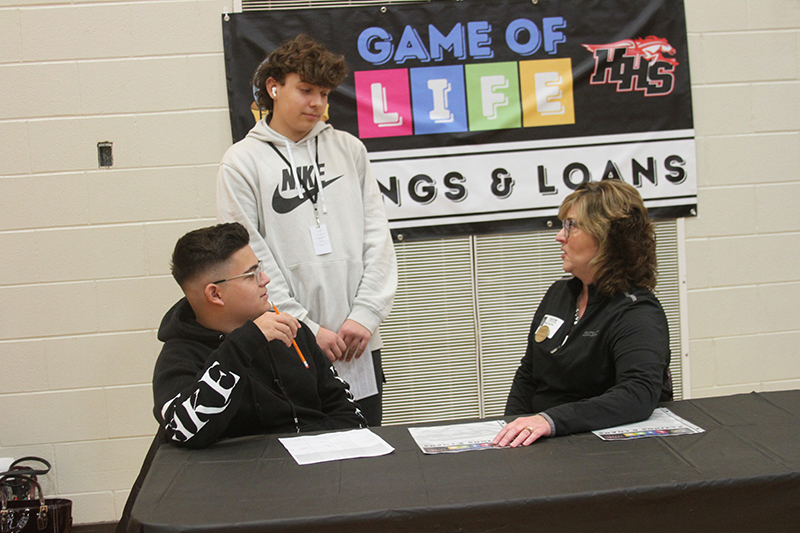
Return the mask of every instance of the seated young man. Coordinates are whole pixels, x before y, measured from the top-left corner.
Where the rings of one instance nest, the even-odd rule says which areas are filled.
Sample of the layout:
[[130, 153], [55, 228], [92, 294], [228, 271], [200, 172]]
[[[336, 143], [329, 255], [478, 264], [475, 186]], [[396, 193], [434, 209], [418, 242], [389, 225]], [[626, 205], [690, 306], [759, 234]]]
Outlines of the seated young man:
[[157, 337], [164, 343], [155, 366], [153, 381], [154, 413], [169, 442], [195, 448], [207, 446], [223, 438], [255, 434], [297, 432], [366, 427], [366, 422], [344, 381], [339, 378], [328, 359], [319, 348], [310, 329], [289, 315], [274, 312], [268, 299], [267, 286], [269, 280], [250, 246], [248, 231], [239, 223], [227, 223], [188, 232], [177, 242], [172, 259], [172, 273], [185, 295], [163, 318]]

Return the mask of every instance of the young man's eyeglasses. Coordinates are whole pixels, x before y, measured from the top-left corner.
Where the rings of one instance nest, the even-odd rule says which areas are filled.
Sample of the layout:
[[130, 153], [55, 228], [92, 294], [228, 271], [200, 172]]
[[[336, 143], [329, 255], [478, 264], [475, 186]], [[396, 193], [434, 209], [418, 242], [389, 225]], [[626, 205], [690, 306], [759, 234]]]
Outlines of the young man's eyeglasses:
[[565, 238], [569, 238], [571, 230], [578, 227], [577, 222], [573, 219], [567, 218], [563, 220], [563, 229], [565, 232]]
[[254, 271], [242, 274], [228, 278], [212, 282], [214, 284], [218, 284], [232, 280], [242, 278], [248, 277], [252, 276], [254, 280], [258, 283], [260, 279], [260, 276], [263, 271], [263, 262], [259, 261]]

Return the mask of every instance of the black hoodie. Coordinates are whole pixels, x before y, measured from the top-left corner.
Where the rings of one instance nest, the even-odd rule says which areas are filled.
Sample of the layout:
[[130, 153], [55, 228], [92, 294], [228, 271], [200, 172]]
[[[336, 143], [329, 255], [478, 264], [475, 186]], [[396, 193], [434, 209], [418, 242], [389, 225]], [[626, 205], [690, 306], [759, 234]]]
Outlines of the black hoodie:
[[302, 432], [366, 427], [366, 423], [348, 388], [318, 346], [310, 328], [303, 326], [298, 330], [296, 341], [310, 368], [305, 367], [296, 351], [277, 340], [268, 341], [257, 326], [250, 321], [227, 335], [199, 325], [187, 300], [183, 298], [166, 313], [157, 336], [164, 344], [155, 366], [153, 381], [154, 414], [170, 442], [194, 448], [207, 446], [223, 438], [256, 434]]
[[649, 418], [658, 402], [671, 400], [673, 396], [671, 377], [669, 372], [670, 352], [667, 319], [660, 303], [650, 290], [633, 288], [612, 298], [603, 297], [591, 284], [587, 307], [582, 318], [573, 325], [578, 299], [584, 284], [577, 278], [565, 277], [551, 285], [536, 312], [529, 333], [527, 350], [515, 375], [505, 409], [505, 415], [542, 414], [551, 421], [552, 436], [595, 430], [640, 421]]

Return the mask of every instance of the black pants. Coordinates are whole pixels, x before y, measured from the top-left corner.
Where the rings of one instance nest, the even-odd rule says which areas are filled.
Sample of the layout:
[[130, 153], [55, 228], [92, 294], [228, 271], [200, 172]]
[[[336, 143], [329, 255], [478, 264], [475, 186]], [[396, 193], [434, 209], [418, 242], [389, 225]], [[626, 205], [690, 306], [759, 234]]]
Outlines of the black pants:
[[382, 367], [381, 350], [379, 349], [372, 352], [373, 363], [378, 390], [378, 394], [366, 397], [358, 400], [362, 413], [366, 419], [370, 427], [380, 426], [382, 419], [382, 397], [383, 385], [385, 382], [385, 378]]

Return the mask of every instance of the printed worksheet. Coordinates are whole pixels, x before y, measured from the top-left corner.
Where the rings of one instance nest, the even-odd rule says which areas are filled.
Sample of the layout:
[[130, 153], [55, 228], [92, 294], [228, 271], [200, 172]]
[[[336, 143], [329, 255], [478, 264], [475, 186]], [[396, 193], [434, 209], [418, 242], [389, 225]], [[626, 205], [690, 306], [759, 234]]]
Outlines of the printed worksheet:
[[375, 373], [373, 360], [371, 354], [369, 345], [360, 358], [352, 360], [348, 362], [335, 360], [334, 365], [340, 377], [348, 383], [351, 392], [356, 400], [378, 394], [378, 388]]
[[641, 422], [594, 431], [592, 433], [604, 440], [624, 440], [649, 437], [659, 437], [703, 433], [705, 430], [674, 414], [666, 408], [656, 408], [650, 418]]
[[414, 439], [423, 452], [427, 454], [448, 453], [493, 449], [499, 448], [492, 445], [492, 441], [497, 434], [506, 424], [503, 420], [488, 421], [440, 426], [411, 428], [407, 428]]

